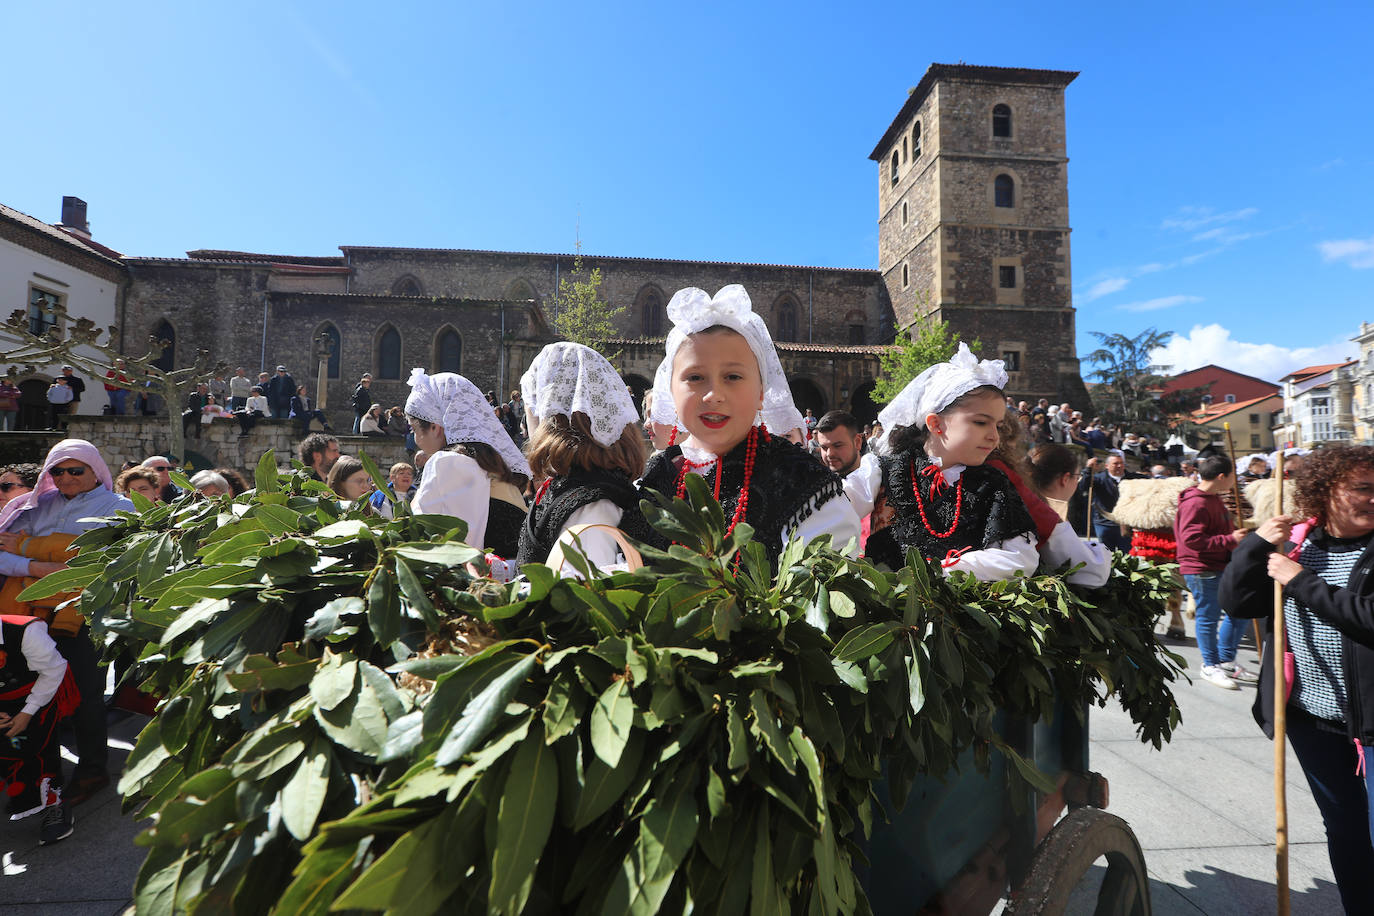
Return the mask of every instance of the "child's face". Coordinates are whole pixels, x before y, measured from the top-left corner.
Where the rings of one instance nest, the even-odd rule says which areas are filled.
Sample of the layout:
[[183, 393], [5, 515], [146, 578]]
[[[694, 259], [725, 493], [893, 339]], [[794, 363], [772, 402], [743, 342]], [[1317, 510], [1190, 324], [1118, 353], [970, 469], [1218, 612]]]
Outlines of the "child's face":
[[674, 359], [671, 388], [677, 414], [690, 435], [690, 444], [722, 456], [744, 440], [755, 421], [763, 401], [763, 386], [758, 362], [745, 338], [731, 330], [692, 335], [679, 348]]
[[998, 421], [1006, 411], [1002, 396], [989, 392], [968, 399], [943, 414], [931, 414], [926, 417], [926, 423], [930, 436], [927, 443], [927, 451], [934, 456], [940, 456], [946, 465], [957, 464], [975, 466], [982, 465], [999, 443]]

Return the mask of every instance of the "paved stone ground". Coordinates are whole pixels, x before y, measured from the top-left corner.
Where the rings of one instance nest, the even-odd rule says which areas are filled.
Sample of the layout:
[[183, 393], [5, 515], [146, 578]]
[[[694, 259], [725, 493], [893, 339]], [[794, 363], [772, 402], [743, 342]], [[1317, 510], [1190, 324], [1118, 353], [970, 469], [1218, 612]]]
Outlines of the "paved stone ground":
[[[1092, 767], [1111, 781], [1111, 811], [1130, 823], [1144, 848], [1156, 916], [1238, 916], [1274, 912], [1274, 811], [1272, 799], [1272, 745], [1257, 728], [1250, 713], [1254, 687], [1228, 692], [1198, 680], [1176, 690], [1184, 720], [1172, 743], [1159, 752], [1137, 740], [1128, 717], [1114, 706], [1092, 711]], [[139, 829], [131, 817], [120, 815], [118, 798], [111, 788], [76, 809], [76, 833], [53, 848], [37, 846], [37, 823], [0, 821], [0, 912], [7, 916], [116, 916], [130, 906], [130, 890], [144, 851], [132, 843]], [[1292, 913], [1319, 916], [1341, 913], [1318, 813], [1291, 749], [1287, 765]], [[145, 719], [134, 715], [111, 725], [111, 763], [117, 772]], [[1195, 674], [1201, 662], [1192, 640], [1175, 646]], [[1257, 669], [1258, 657], [1248, 639], [1241, 652], [1242, 663]]]

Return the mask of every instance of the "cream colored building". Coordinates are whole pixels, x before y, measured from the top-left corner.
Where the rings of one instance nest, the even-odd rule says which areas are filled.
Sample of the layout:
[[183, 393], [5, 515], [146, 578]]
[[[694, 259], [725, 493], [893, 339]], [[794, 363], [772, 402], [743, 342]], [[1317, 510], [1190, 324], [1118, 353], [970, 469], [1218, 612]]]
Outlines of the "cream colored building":
[[1353, 384], [1352, 397], [1352, 408], [1354, 423], [1354, 442], [1361, 444], [1374, 444], [1374, 323], [1362, 321], [1359, 333], [1352, 338], [1360, 347], [1360, 355], [1351, 370]]

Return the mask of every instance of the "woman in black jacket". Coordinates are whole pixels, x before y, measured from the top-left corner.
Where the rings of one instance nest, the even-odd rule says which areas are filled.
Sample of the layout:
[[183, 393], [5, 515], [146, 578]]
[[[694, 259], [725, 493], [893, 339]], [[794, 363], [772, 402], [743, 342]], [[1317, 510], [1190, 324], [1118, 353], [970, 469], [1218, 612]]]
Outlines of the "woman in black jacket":
[[[1296, 481], [1296, 503], [1308, 520], [1294, 526], [1283, 516], [1266, 521], [1237, 547], [1221, 580], [1220, 602], [1234, 618], [1267, 618], [1271, 633], [1275, 581], [1283, 586], [1286, 650], [1292, 654], [1287, 697], [1287, 734], [1323, 817], [1332, 867], [1347, 913], [1367, 912], [1374, 895], [1374, 821], [1369, 797], [1374, 788], [1374, 608], [1374, 446], [1348, 446], [1322, 449], [1308, 457]], [[1266, 640], [1254, 715], [1266, 734], [1273, 738], [1274, 703], [1272, 641]]]

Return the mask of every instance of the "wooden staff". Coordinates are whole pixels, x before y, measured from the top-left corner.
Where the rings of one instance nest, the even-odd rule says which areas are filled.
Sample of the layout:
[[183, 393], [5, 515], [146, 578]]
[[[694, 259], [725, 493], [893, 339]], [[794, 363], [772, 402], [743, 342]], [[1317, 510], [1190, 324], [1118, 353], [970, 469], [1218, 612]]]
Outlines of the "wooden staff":
[[[1290, 909], [1286, 790], [1286, 689], [1284, 651], [1286, 644], [1283, 608], [1283, 586], [1276, 581], [1274, 585], [1274, 624], [1272, 630], [1272, 646], [1274, 705], [1274, 785], [1276, 816], [1276, 876], [1279, 916], [1288, 916]], [[1277, 460], [1276, 476], [1278, 487], [1277, 512], [1280, 517], [1284, 515], [1284, 456], [1280, 450]]]
[[[1244, 529], [1242, 498], [1239, 486], [1239, 469], [1231, 429], [1229, 422], [1223, 422], [1226, 439], [1228, 454], [1233, 466], [1233, 496], [1235, 507], [1236, 529]], [[1257, 651], [1262, 650], [1262, 641], [1260, 627], [1257, 619], [1252, 619], [1252, 632]]]
[[1086, 520], [1086, 535], [1089, 543], [1092, 542], [1094, 535], [1093, 517], [1092, 508], [1094, 476], [1094, 468], [1089, 468], [1089, 483], [1087, 499]]

